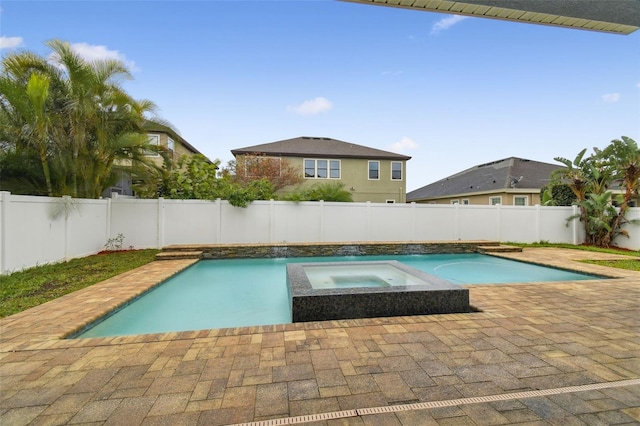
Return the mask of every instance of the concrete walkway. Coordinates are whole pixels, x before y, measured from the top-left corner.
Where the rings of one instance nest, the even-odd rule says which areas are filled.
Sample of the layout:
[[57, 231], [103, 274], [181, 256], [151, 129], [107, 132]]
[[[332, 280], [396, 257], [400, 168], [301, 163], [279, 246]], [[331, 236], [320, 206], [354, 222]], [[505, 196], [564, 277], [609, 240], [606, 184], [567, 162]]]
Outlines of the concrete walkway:
[[332, 425], [488, 425], [521, 424], [593, 425], [640, 424], [640, 273], [600, 267], [574, 261], [586, 258], [616, 258], [611, 255], [559, 249], [526, 249], [521, 253], [502, 254], [506, 257], [571, 268], [618, 278], [558, 283], [470, 286], [471, 301], [482, 313], [349, 320], [96, 339], [61, 339], [109, 310], [191, 264], [191, 260], [159, 261], [0, 321], [0, 425], [110, 424], [225, 425], [233, 424], [272, 425], [295, 424]]

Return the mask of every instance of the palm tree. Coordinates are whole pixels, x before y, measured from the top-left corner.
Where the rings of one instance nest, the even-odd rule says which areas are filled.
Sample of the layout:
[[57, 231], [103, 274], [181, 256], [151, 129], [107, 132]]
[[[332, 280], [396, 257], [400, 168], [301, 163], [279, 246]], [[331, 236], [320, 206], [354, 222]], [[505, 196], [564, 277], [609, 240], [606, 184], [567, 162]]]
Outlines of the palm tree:
[[48, 195], [69, 195], [80, 197], [98, 198], [113, 179], [115, 168], [122, 166], [151, 167], [151, 160], [144, 154], [159, 148], [149, 144], [143, 126], [145, 115], [153, 112], [155, 107], [151, 101], [134, 99], [123, 90], [120, 82], [131, 77], [131, 73], [121, 61], [113, 60], [86, 61], [73, 51], [68, 43], [53, 39], [46, 44], [54, 51], [49, 60], [29, 52], [22, 52], [6, 56], [2, 61], [3, 71], [0, 81], [0, 122], [7, 127], [0, 134], [9, 147], [30, 147], [39, 153]]
[[[585, 229], [589, 229], [589, 215], [584, 203], [591, 188], [588, 174], [589, 166], [588, 159], [583, 158], [587, 150], [586, 148], [580, 151], [573, 161], [560, 157], [555, 157], [554, 160], [563, 164], [566, 168], [556, 169], [551, 175], [551, 180], [552, 184], [559, 184], [564, 183], [569, 187], [576, 197], [578, 205], [580, 209], [580, 213], [578, 217], [585, 225]], [[591, 236], [587, 231], [587, 243], [592, 244]], [[576, 219], [573, 216], [569, 220]]]
[[[594, 155], [584, 159], [586, 149], [581, 151], [572, 162], [560, 157], [554, 159], [562, 163], [567, 167], [555, 171], [552, 175], [552, 183], [563, 182], [569, 186], [577, 198], [577, 204], [580, 208], [580, 214], [570, 217], [569, 221], [578, 217], [584, 224], [586, 233], [586, 243], [606, 247], [612, 244], [618, 235], [628, 235], [627, 231], [622, 229], [623, 225], [630, 223], [626, 216], [634, 195], [637, 196], [640, 183], [640, 150], [633, 139], [624, 136], [620, 139], [613, 140], [609, 146], [602, 150], [594, 147]], [[624, 192], [618, 204], [618, 211], [613, 206], [613, 194], [609, 189], [613, 181], [618, 181]]]
[[292, 201], [321, 201], [319, 200], [335, 202], [352, 202], [353, 200], [352, 194], [344, 188], [344, 184], [340, 182], [327, 182], [329, 183], [315, 184], [307, 188], [303, 188], [302, 190], [289, 195], [285, 199]]
[[[53, 190], [49, 165], [49, 145], [52, 129], [52, 117], [47, 112], [46, 106], [49, 95], [50, 80], [48, 76], [39, 72], [33, 72], [30, 76], [26, 85], [19, 84], [20, 82], [5, 76], [0, 76], [0, 92], [2, 108], [5, 112], [4, 116], [5, 124], [15, 124], [6, 128], [13, 129], [13, 135], [15, 139], [21, 141], [28, 147], [36, 150], [40, 161], [49, 197], [53, 195]], [[6, 134], [11, 132], [5, 130]]]
[[614, 139], [611, 144], [602, 151], [596, 150], [596, 154], [610, 165], [614, 171], [613, 178], [618, 181], [624, 192], [618, 205], [618, 212], [611, 226], [611, 242], [619, 234], [628, 236], [627, 232], [621, 229], [624, 224], [628, 223], [626, 215], [634, 196], [637, 196], [640, 185], [640, 150], [636, 142], [631, 138], [622, 135], [621, 139]]

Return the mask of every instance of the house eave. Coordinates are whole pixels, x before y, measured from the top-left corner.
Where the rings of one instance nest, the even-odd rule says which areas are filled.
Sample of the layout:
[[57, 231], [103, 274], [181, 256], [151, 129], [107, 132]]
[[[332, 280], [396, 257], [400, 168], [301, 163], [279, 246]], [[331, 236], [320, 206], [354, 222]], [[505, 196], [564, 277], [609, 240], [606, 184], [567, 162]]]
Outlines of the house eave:
[[527, 194], [540, 193], [540, 188], [504, 188], [500, 189], [491, 190], [468, 192], [435, 196], [423, 197], [407, 199], [408, 202], [431, 201], [450, 199], [456, 199], [487, 195], [512, 194]]

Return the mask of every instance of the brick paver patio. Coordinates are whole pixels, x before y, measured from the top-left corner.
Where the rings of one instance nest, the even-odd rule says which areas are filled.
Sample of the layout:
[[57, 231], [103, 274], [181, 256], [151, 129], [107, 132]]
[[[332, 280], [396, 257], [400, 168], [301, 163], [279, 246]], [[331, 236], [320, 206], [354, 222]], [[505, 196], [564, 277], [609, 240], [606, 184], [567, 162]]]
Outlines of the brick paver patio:
[[61, 339], [114, 307], [191, 264], [191, 260], [158, 261], [16, 315], [0, 320], [0, 425], [44, 424], [187, 425], [225, 425], [243, 423], [262, 425], [303, 423], [317, 425], [469, 425], [538, 424], [585, 425], [640, 424], [640, 273], [577, 263], [575, 259], [616, 257], [608, 254], [541, 248], [501, 256], [572, 268], [617, 278], [557, 283], [470, 286], [471, 304], [483, 311], [465, 314], [363, 319], [94, 339]]

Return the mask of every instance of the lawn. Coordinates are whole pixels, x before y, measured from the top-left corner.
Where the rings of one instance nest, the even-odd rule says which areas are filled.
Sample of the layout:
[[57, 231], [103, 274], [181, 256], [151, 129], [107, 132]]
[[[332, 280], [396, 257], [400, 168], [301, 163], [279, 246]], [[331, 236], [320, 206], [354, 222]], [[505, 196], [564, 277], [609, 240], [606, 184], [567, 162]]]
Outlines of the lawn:
[[153, 261], [158, 250], [151, 249], [147, 250], [117, 251], [103, 253], [82, 258], [75, 259], [62, 263], [38, 266], [8, 275], [0, 276], [0, 318], [14, 314], [91, 285]]
[[[0, 276], [0, 318], [14, 314], [91, 285], [153, 261], [158, 250], [157, 249], [116, 252], [108, 252], [72, 260], [62, 263], [39, 266], [9, 275]], [[516, 244], [523, 247], [555, 247], [629, 255], [630, 259], [603, 261], [588, 261], [586, 262], [612, 267], [640, 271], [640, 252], [636, 251], [609, 249], [581, 246], [545, 244]]]

